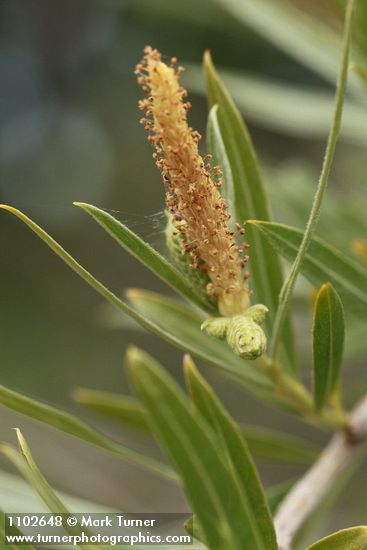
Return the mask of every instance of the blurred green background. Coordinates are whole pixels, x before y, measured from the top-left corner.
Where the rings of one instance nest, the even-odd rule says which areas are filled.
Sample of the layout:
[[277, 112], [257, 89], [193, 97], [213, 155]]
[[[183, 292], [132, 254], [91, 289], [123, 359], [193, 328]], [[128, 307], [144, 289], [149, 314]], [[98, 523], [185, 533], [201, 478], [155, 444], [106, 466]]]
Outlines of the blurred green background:
[[[141, 95], [132, 72], [147, 43], [169, 56], [177, 56], [181, 63], [190, 67], [183, 79], [192, 90], [190, 123], [204, 133], [207, 113], [205, 98], [199, 93], [204, 84], [198, 68], [204, 50], [210, 47], [215, 64], [228, 76], [228, 85], [243, 110], [263, 166], [276, 220], [303, 227], [309, 210], [323, 156], [326, 132], [331, 115], [333, 76], [300, 62], [297, 52], [279, 44], [253, 23], [238, 15], [246, 0], [130, 0], [62, 0], [2, 0], [0, 7], [0, 67], [2, 79], [0, 109], [0, 201], [16, 206], [48, 230], [89, 270], [119, 294], [130, 285], [168, 292], [151, 274], [120, 249], [97, 225], [71, 204], [76, 199], [106, 208], [155, 246], [164, 252], [164, 190], [139, 120], [138, 101]], [[88, 417], [69, 397], [77, 385], [114, 391], [129, 392], [122, 368], [123, 352], [130, 341], [147, 350], [181, 380], [181, 353], [141, 330], [123, 326], [95, 294], [19, 222], [2, 212], [0, 222], [0, 346], [1, 384]], [[13, 426], [21, 427], [43, 471], [56, 488], [125, 511], [183, 511], [187, 507], [178, 489], [153, 475], [1, 408], [0, 438], [14, 443]], [[365, 90], [354, 74], [343, 138], [339, 145], [319, 232], [346, 254], [351, 254], [350, 242], [367, 236], [365, 178], [366, 171], [367, 113]], [[275, 412], [220, 378], [213, 369], [205, 367], [205, 373], [238, 419], [303, 435], [323, 444], [329, 434], [321, 434], [282, 413]], [[363, 362], [365, 326], [356, 330], [351, 318], [345, 375], [347, 403], [353, 403], [363, 392], [367, 377]], [[294, 0], [292, 6], [301, 19], [311, 17], [316, 26], [341, 34], [343, 3], [335, 0], [310, 1]], [[336, 513], [321, 528], [322, 533], [343, 514], [343, 526], [365, 522], [367, 504], [361, 476], [366, 480], [366, 468], [343, 498]], [[310, 288], [301, 280], [295, 300], [296, 321], [305, 380], [310, 379]], [[298, 475], [303, 468], [271, 464], [261, 464], [267, 486]], [[160, 453], [147, 439], [108, 428], [98, 419], [90, 417], [97, 425], [137, 448]], [[366, 59], [367, 10], [361, 7], [356, 20], [355, 36], [360, 58]], [[288, 2], [278, 1], [268, 4], [288, 6]], [[1, 459], [2, 468], [11, 471], [10, 466]], [[253, 0], [253, 5], [261, 7], [264, 1]]]

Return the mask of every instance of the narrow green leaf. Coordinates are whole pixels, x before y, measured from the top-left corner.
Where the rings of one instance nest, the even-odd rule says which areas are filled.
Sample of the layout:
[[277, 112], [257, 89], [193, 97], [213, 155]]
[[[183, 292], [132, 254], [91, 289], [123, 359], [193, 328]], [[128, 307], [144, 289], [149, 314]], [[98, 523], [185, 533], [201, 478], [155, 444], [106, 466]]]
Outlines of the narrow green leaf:
[[[273, 130], [278, 133], [303, 139], [324, 139], [328, 134], [333, 111], [334, 97], [330, 92], [321, 90], [317, 88], [306, 88], [298, 85], [240, 71], [220, 66], [218, 70], [225, 85], [230, 92], [233, 99], [247, 120], [258, 126], [267, 130]], [[340, 139], [346, 142], [365, 147], [367, 142], [367, 114], [364, 104], [347, 99], [344, 106], [343, 125], [341, 130]], [[185, 84], [192, 93], [205, 94], [205, 86], [202, 81], [201, 68], [195, 65], [189, 65], [185, 74]]]
[[[296, 480], [289, 480], [284, 482], [277, 485], [271, 487], [267, 489], [265, 493], [269, 508], [273, 516], [275, 514], [278, 507], [289, 491], [294, 484]], [[200, 530], [200, 526], [194, 515], [186, 522], [185, 527], [191, 535], [194, 531], [194, 537], [198, 539], [198, 540], [202, 540], [202, 536]]]
[[[11, 461], [30, 484], [51, 512], [55, 514], [71, 514], [53, 490], [39, 469], [32, 456], [29, 448], [20, 430], [16, 429], [20, 452], [17, 452], [15, 448], [8, 444], [0, 444], [0, 451]], [[82, 531], [80, 527], [71, 527], [65, 522], [64, 530], [73, 535], [79, 535]], [[79, 545], [80, 548], [85, 548], [89, 550], [101, 550], [104, 548], [99, 545]], [[85, 533], [89, 531], [84, 529]]]
[[338, 295], [330, 283], [328, 283], [322, 286], [317, 296], [314, 310], [313, 333], [313, 388], [315, 407], [319, 411], [325, 406], [330, 398], [337, 388], [339, 382], [341, 362], [343, 355], [345, 326], [344, 328], [344, 315], [342, 303]]
[[[214, 363], [218, 366], [225, 369], [228, 374], [232, 373], [244, 386], [249, 387], [258, 394], [278, 404], [282, 404], [281, 400], [276, 398], [271, 390], [272, 386], [267, 379], [254, 369], [254, 361], [249, 369], [243, 360], [237, 357], [229, 350], [225, 344], [208, 337], [199, 330], [201, 319], [197, 317], [186, 307], [183, 321], [191, 316], [191, 329], [186, 333], [187, 322], [181, 326], [177, 326], [178, 315], [176, 310], [181, 308], [180, 304], [172, 308], [174, 326], [177, 330], [172, 331], [172, 326], [161, 316], [168, 315], [167, 307], [164, 311], [159, 307], [147, 307], [143, 300], [137, 300], [138, 297], [135, 292], [135, 305], [140, 306], [134, 309], [119, 298], [92, 275], [82, 266], [56, 241], [44, 230], [19, 210], [7, 205], [0, 205], [0, 209], [7, 210], [23, 222], [40, 238], [74, 271], [95, 290], [113, 305], [136, 321], [142, 326], [178, 348], [188, 351]], [[201, 333], [201, 339], [192, 346], [191, 339], [195, 334], [195, 339]], [[193, 330], [193, 318], [197, 324], [197, 329]], [[139, 310], [146, 311], [146, 315], [140, 313]], [[167, 303], [176, 303], [167, 299]], [[215, 357], [217, 351], [220, 358]], [[185, 334], [181, 337], [182, 329]], [[153, 317], [156, 321], [152, 321]]]
[[0, 404], [10, 409], [53, 427], [61, 431], [104, 449], [116, 453], [125, 459], [131, 462], [152, 470], [162, 475], [171, 479], [175, 479], [174, 474], [168, 466], [117, 443], [101, 434], [84, 422], [70, 414], [48, 405], [22, 395], [1, 385], [0, 387]]
[[265, 460], [297, 464], [310, 464], [316, 459], [320, 451], [320, 449], [312, 443], [296, 437], [273, 430], [240, 424], [240, 428], [245, 437], [249, 448], [253, 456], [260, 460]]
[[[6, 509], [8, 513], [44, 513], [46, 509], [34, 494], [28, 483], [23, 479], [16, 475], [0, 470], [0, 484], [1, 488], [0, 499], [0, 506]], [[70, 509], [75, 513], [82, 513], [86, 511], [93, 513], [114, 513], [118, 510], [98, 504], [89, 500], [84, 500], [64, 493], [58, 492], [62, 500], [66, 505]]]
[[275, 319], [269, 347], [269, 355], [272, 360], [276, 360], [294, 289], [308, 250], [317, 227], [320, 216], [324, 196], [326, 191], [335, 154], [336, 146], [341, 127], [344, 103], [347, 87], [349, 58], [352, 30], [354, 0], [347, 1], [345, 12], [340, 64], [336, 86], [334, 110], [326, 145], [324, 158], [321, 170], [308, 219], [300, 246], [290, 270], [283, 284], [279, 297], [279, 303]]
[[[339, 47], [340, 47], [338, 34], [320, 20], [297, 8], [289, 2], [268, 0], [240, 0], [214, 0], [239, 21], [252, 28], [265, 39], [316, 73], [334, 85], [338, 72]], [[361, 91], [358, 82], [353, 81], [351, 87], [357, 96], [361, 96]], [[361, 54], [355, 50], [353, 54], [354, 59], [361, 59]]]
[[19, 210], [7, 205], [0, 205], [0, 209], [4, 209], [20, 219], [24, 223], [42, 240], [47, 244], [52, 251], [56, 254], [75, 272], [95, 290], [105, 298], [109, 302], [125, 314], [129, 316], [143, 327], [157, 335], [163, 339], [178, 347], [183, 347], [181, 342], [170, 330], [166, 331], [161, 328], [140, 314], [119, 298], [99, 281], [82, 266], [56, 241], [44, 230]]
[[233, 216], [235, 214], [234, 207], [235, 203], [234, 198], [234, 188], [232, 171], [221, 132], [218, 117], [218, 105], [216, 104], [211, 107], [208, 115], [207, 132], [208, 149], [212, 155], [214, 165], [219, 165], [223, 174], [223, 180], [221, 190], [221, 194], [226, 198], [230, 212]]
[[337, 532], [329, 536], [318, 541], [307, 548], [307, 550], [363, 550], [367, 544], [367, 526], [359, 526], [346, 529]]
[[217, 435], [219, 444], [233, 471], [244, 501], [246, 514], [243, 518], [242, 528], [248, 535], [248, 546], [252, 547], [249, 540], [257, 541], [257, 547], [269, 550], [277, 550], [276, 536], [270, 513], [259, 477], [245, 441], [237, 425], [223, 406], [211, 388], [200, 375], [190, 357], [186, 355], [184, 364], [187, 384], [194, 404], [197, 409], [212, 427]]
[[[249, 448], [252, 455], [260, 460], [298, 464], [309, 464], [318, 456], [319, 450], [313, 443], [276, 431], [255, 426], [240, 424], [240, 429], [245, 436]], [[73, 393], [73, 399], [93, 411], [98, 413], [122, 426], [150, 434], [150, 427], [146, 412], [140, 403], [135, 399], [129, 396], [82, 388], [77, 388]]]
[[[4, 543], [4, 550], [36, 550], [32, 545], [23, 542], [21, 545], [17, 545], [14, 543], [5, 545], [5, 514], [0, 508], [0, 549]], [[11, 534], [14, 535], [22, 536], [22, 534], [16, 526], [12, 526], [11, 530]]]
[[139, 289], [128, 289], [126, 294], [130, 302], [139, 313], [161, 327], [164, 331], [168, 331], [173, 334], [180, 348], [214, 364], [242, 380], [244, 384], [253, 390], [260, 389], [268, 389], [272, 386], [254, 366], [254, 362], [248, 362], [234, 355], [226, 343], [210, 337], [205, 334], [199, 329], [203, 319], [199, 317], [183, 304], [156, 293]]
[[77, 388], [73, 393], [74, 400], [95, 412], [99, 413], [112, 420], [124, 426], [146, 432], [150, 432], [150, 428], [146, 418], [146, 412], [139, 402], [134, 398], [113, 393], [87, 389], [83, 388]]
[[84, 210], [104, 228], [125, 250], [131, 254], [161, 279], [186, 298], [194, 303], [201, 308], [208, 311], [215, 312], [216, 310], [209, 301], [205, 301], [188, 285], [187, 280], [177, 269], [153, 248], [127, 227], [108, 213], [92, 205], [79, 202], [73, 203]]
[[[319, 450], [313, 443], [276, 431], [255, 426], [240, 424], [240, 429], [244, 435], [252, 455], [260, 460], [298, 464], [309, 464], [318, 456]], [[129, 396], [82, 388], [77, 388], [73, 393], [73, 398], [79, 403], [124, 427], [135, 429], [150, 434], [150, 428], [146, 412], [140, 403], [135, 399]]]
[[[294, 480], [290, 480], [285, 482], [281, 483], [266, 490], [266, 496], [269, 508], [272, 514], [274, 515], [279, 505], [286, 495], [294, 483]], [[198, 540], [203, 541], [203, 537], [199, 523], [195, 516], [191, 516], [185, 523], [185, 528], [189, 534]]]
[[[247, 128], [241, 116], [215, 70], [208, 51], [204, 59], [204, 67], [207, 85], [209, 107], [218, 104], [217, 119], [222, 141], [224, 145], [231, 171], [233, 184], [234, 206], [237, 221], [241, 223], [251, 218], [270, 220], [270, 211], [260, 171], [258, 159]], [[270, 334], [278, 303], [278, 297], [282, 284], [283, 278], [280, 260], [263, 237], [251, 228], [246, 230], [246, 239], [251, 245], [251, 278], [249, 283], [255, 294], [255, 301], [265, 304], [269, 309], [269, 313], [266, 318], [266, 327]], [[288, 321], [284, 337], [284, 354], [287, 358], [286, 366], [291, 372], [295, 372], [296, 366], [293, 339], [290, 323]]]
[[42, 500], [53, 513], [63, 513], [68, 514], [69, 512], [57, 495], [53, 491], [37, 466], [31, 454], [28, 446], [20, 430], [16, 428], [16, 433], [19, 445], [20, 454], [10, 445], [6, 444], [2, 444], [1, 449], [4, 454], [10, 459], [37, 492]]
[[218, 441], [210, 427], [199, 413], [191, 408], [182, 391], [170, 376], [148, 356], [135, 349], [131, 349], [128, 354], [128, 363], [133, 386], [148, 412], [149, 421], [157, 438], [166, 450], [181, 477], [184, 488], [193, 510], [199, 520], [206, 543], [213, 550], [222, 550], [228, 548], [242, 550], [243, 548], [266, 549], [261, 544], [244, 536], [243, 524], [246, 513], [245, 505], [235, 476], [225, 460], [218, 451]]
[[[361, 266], [330, 245], [314, 236], [308, 249], [301, 271], [304, 276], [316, 287], [320, 287], [325, 281], [329, 281], [338, 293], [346, 309], [351, 311], [365, 319], [367, 311], [367, 271]], [[259, 229], [287, 261], [292, 262], [296, 256], [304, 233], [296, 228], [279, 224], [253, 220], [248, 221]]]

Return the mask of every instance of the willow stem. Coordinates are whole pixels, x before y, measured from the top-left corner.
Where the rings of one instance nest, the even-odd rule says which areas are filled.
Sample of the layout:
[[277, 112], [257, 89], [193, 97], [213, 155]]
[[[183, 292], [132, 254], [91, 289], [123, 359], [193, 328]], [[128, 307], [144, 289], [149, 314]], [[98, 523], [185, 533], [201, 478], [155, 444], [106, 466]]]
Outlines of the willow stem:
[[294, 539], [299, 530], [309, 517], [329, 494], [333, 487], [344, 471], [359, 459], [361, 451], [367, 447], [360, 444], [366, 441], [367, 433], [367, 396], [362, 401], [352, 412], [350, 417], [351, 427], [351, 434], [336, 434], [315, 463], [293, 487], [280, 505], [275, 518], [275, 526], [280, 550], [290, 550]]
[[274, 359], [277, 354], [280, 339], [294, 287], [308, 248], [316, 228], [320, 216], [322, 203], [327, 186], [336, 147], [337, 139], [340, 131], [345, 93], [346, 89], [351, 37], [351, 26], [354, 0], [349, 0], [347, 6], [346, 11], [342, 51], [342, 56], [335, 97], [335, 103], [333, 119], [327, 142], [326, 150], [322, 168], [318, 184], [309, 218], [298, 253], [295, 259], [288, 276], [284, 282], [279, 298], [279, 304], [274, 323], [272, 338], [270, 344], [270, 356]]

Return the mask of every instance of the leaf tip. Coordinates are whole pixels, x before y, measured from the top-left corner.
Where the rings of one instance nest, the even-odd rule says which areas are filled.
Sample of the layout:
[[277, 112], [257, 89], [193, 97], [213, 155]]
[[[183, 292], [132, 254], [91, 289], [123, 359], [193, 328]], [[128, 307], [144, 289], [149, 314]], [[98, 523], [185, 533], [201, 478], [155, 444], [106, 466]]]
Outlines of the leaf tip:
[[204, 68], [212, 70], [214, 70], [214, 66], [213, 63], [210, 49], [206, 49], [204, 52], [203, 57], [203, 62]]
[[187, 382], [189, 385], [189, 381], [196, 372], [197, 371], [196, 367], [192, 358], [189, 354], [185, 354], [183, 358], [183, 363], [184, 375]]
[[126, 358], [128, 366], [133, 367], [140, 363], [142, 358], [143, 352], [133, 345], [129, 345], [126, 351]]
[[20, 429], [21, 428], [14, 428], [14, 430], [16, 434], [17, 439], [20, 451], [24, 454], [27, 452], [28, 448], [28, 446], [24, 437]]
[[78, 403], [83, 404], [86, 402], [85, 395], [85, 391], [80, 387], [76, 387], [72, 389], [70, 395], [72, 400]]
[[140, 290], [136, 288], [131, 287], [124, 290], [124, 294], [128, 300], [133, 301], [139, 299], [140, 296], [141, 298], [141, 292]]
[[5, 204], [0, 204], [0, 209], [5, 210], [11, 213], [15, 214], [20, 211], [17, 210], [17, 209], [9, 205]]

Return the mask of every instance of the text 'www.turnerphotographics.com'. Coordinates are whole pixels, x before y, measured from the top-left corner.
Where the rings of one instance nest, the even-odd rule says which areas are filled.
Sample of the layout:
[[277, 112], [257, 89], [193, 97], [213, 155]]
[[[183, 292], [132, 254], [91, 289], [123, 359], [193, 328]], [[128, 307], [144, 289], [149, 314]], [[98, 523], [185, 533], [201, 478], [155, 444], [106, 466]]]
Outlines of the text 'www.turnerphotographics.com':
[[103, 544], [112, 546], [121, 545], [130, 546], [143, 545], [164, 545], [168, 546], [181, 545], [193, 545], [193, 539], [184, 526], [188, 518], [187, 514], [162, 513], [158, 514], [125, 514], [121, 513], [107, 514], [92, 514], [88, 513], [68, 514], [38, 514], [14, 513], [5, 515], [5, 545], [45, 545], [49, 546], [68, 545], [74, 546]]

